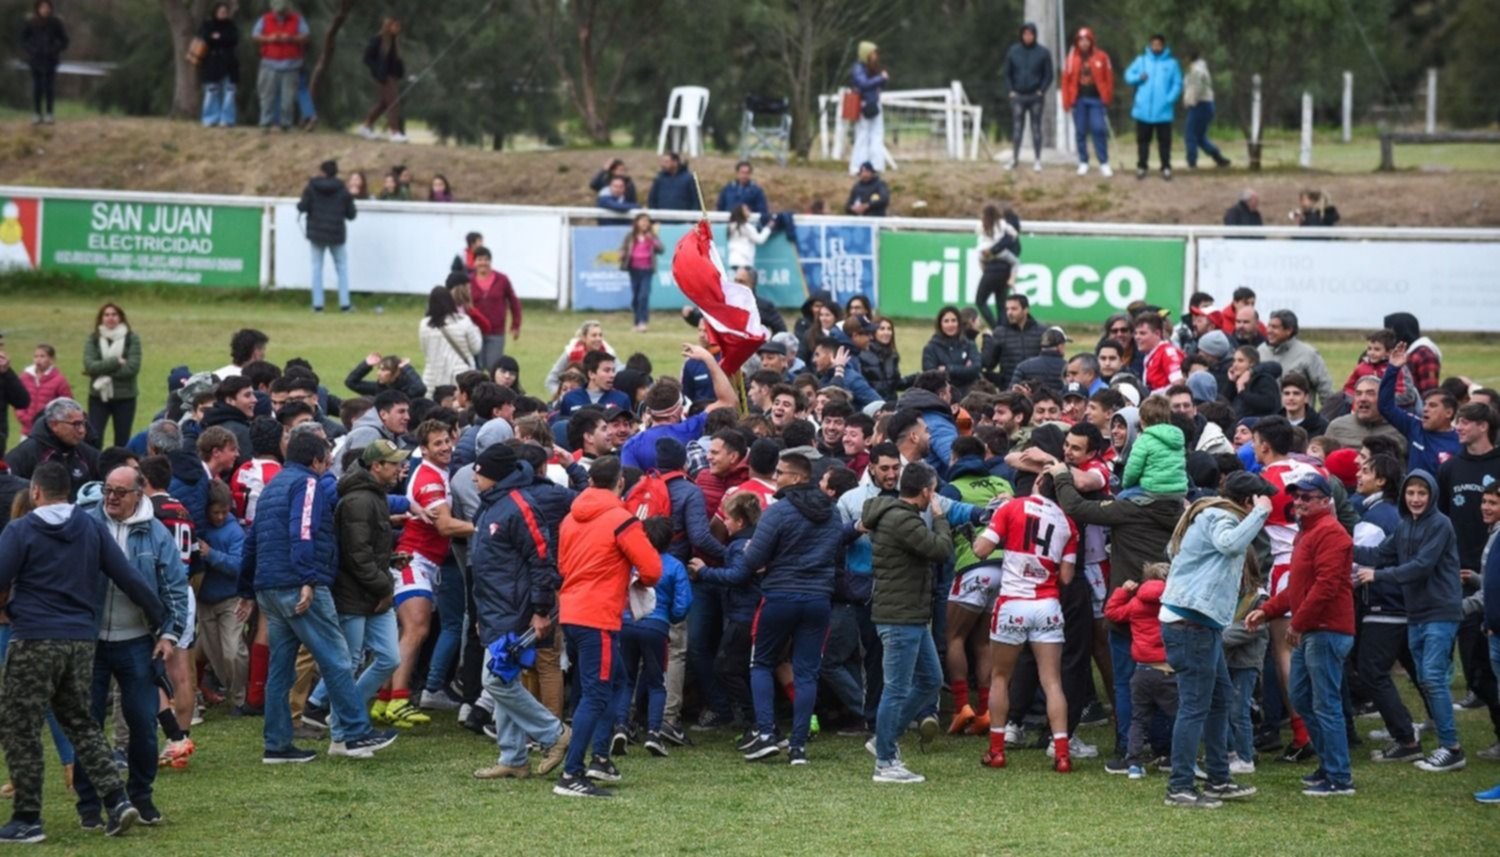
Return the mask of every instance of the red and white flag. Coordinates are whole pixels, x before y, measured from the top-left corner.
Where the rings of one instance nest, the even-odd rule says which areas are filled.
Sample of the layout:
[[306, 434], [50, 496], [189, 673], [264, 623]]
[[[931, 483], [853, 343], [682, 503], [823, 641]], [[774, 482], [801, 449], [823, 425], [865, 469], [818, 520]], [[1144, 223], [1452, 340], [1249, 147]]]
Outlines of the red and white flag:
[[768, 340], [768, 332], [762, 325], [754, 293], [747, 287], [731, 279], [726, 273], [713, 242], [710, 226], [706, 220], [702, 220], [678, 242], [672, 262], [673, 277], [678, 287], [690, 301], [698, 307], [708, 324], [707, 334], [711, 344], [719, 349], [721, 369], [731, 376]]

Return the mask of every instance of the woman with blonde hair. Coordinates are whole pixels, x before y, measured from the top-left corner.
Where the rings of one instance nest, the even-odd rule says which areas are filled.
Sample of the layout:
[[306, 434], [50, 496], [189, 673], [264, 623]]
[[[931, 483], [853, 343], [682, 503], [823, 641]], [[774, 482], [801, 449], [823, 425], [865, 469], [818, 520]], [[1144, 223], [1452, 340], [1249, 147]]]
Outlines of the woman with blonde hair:
[[555, 398], [558, 392], [562, 374], [573, 364], [581, 364], [586, 353], [590, 351], [604, 350], [614, 356], [615, 351], [604, 339], [602, 323], [596, 320], [587, 320], [580, 325], [576, 335], [565, 347], [546, 377], [544, 385], [549, 395]]
[[854, 125], [854, 136], [849, 165], [849, 175], [857, 175], [861, 164], [869, 162], [876, 172], [884, 171], [890, 160], [883, 140], [883, 113], [881, 107], [881, 93], [891, 77], [881, 64], [878, 46], [872, 41], [863, 41], [858, 44], [856, 61], [851, 68], [850, 85], [859, 96], [860, 114]]

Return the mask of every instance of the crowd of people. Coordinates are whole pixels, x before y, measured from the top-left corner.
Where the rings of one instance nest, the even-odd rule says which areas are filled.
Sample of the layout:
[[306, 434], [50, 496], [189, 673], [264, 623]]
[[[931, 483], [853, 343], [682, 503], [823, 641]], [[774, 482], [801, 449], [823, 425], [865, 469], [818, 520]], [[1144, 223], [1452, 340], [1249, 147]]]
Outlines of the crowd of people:
[[[14, 803], [5, 841], [41, 840], [42, 723], [49, 720], [83, 826], [113, 834], [163, 818], [151, 791], [159, 767], [189, 767], [200, 717], [264, 717], [264, 764], [309, 763], [307, 740], [327, 738], [327, 755], [364, 760], [442, 714], [495, 742], [499, 753], [480, 780], [553, 775], [557, 795], [605, 798], [633, 744], [654, 757], [730, 734], [745, 760], [810, 764], [820, 730], [866, 736], [876, 783], [920, 783], [902, 736], [926, 749], [941, 733], [977, 736], [976, 756], [987, 769], [1037, 747], [1064, 773], [1102, 754], [1079, 737], [1079, 724], [1113, 723], [1114, 747], [1102, 769], [1134, 779], [1165, 770], [1168, 805], [1207, 808], [1250, 796], [1258, 764], [1305, 764], [1305, 795], [1353, 795], [1358, 714], [1379, 715], [1370, 764], [1407, 762], [1434, 773], [1466, 766], [1454, 710], [1487, 706], [1499, 739], [1500, 595], [1500, 419], [1495, 391], [1443, 374], [1441, 349], [1406, 312], [1386, 317], [1342, 385], [1285, 309], [1262, 316], [1248, 288], [1226, 305], [1196, 294], [1178, 326], [1166, 308], [1140, 305], [1107, 321], [1097, 345], [1069, 352], [1069, 335], [1033, 317], [1024, 295], [1010, 295], [993, 330], [971, 309], [943, 308], [916, 374], [902, 374], [893, 323], [861, 296], [841, 307], [818, 294], [743, 367], [743, 398], [703, 335], [682, 349], [683, 371], [659, 374], [643, 354], [621, 359], [592, 320], [565, 347], [536, 396], [521, 387], [522, 365], [472, 324], [491, 310], [470, 289], [495, 277], [480, 237], [471, 256], [477, 272], [434, 290], [419, 332], [423, 363], [373, 352], [349, 371], [343, 400], [304, 359], [272, 363], [267, 333], [237, 330], [226, 367], [172, 370], [168, 406], [139, 431], [132, 421], [143, 344], [116, 303], [102, 306], [85, 344], [88, 404], [75, 399], [46, 342], [19, 372], [0, 356], [0, 388], [27, 427], [0, 469], [0, 585], [9, 587], [0, 728]], [[1399, 663], [1423, 702], [1415, 717], [1395, 685]], [[1448, 681], [1455, 647], [1468, 696], [1454, 701]], [[1474, 755], [1500, 760], [1500, 741]]]

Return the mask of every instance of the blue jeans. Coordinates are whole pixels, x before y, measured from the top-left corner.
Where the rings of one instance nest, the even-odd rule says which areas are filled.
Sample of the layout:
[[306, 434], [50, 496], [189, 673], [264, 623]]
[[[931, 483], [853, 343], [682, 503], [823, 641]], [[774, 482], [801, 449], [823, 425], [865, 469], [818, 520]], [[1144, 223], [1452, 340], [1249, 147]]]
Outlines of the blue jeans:
[[425, 684], [425, 690], [435, 692], [443, 688], [447, 681], [448, 674], [458, 655], [464, 632], [465, 608], [465, 593], [463, 576], [456, 562], [449, 561], [442, 566], [436, 593], [436, 605], [438, 613], [439, 634], [431, 652]]
[[298, 110], [303, 121], [316, 118], [317, 112], [309, 90], [310, 74], [305, 64], [298, 73], [296, 99]]
[[790, 746], [804, 748], [808, 740], [831, 609], [827, 595], [803, 595], [787, 593], [767, 593], [763, 598], [754, 626], [751, 678], [752, 692], [758, 730], [763, 736], [775, 733], [775, 686], [774, 671], [790, 643], [790, 658], [794, 675], [795, 695]]
[[865, 704], [863, 657], [861, 650], [860, 631], [855, 605], [843, 603], [831, 606], [828, 641], [825, 647], [820, 678], [834, 694], [838, 702], [850, 711], [864, 718]]
[[642, 622], [622, 627], [619, 637], [620, 657], [625, 679], [615, 684], [613, 703], [613, 724], [627, 724], [630, 719], [638, 687], [643, 688], [647, 699], [647, 730], [655, 732], [661, 728], [666, 701], [665, 673], [668, 655], [668, 634], [660, 628]]
[[[389, 609], [382, 613], [374, 615], [339, 614], [338, 621], [351, 658], [351, 663], [357, 671], [367, 651], [372, 655], [370, 663], [358, 672], [355, 687], [362, 705], [368, 705], [383, 684], [389, 679], [400, 663], [399, 634], [395, 611]], [[328, 692], [326, 682], [321, 680], [309, 698], [309, 703], [325, 708]]]
[[942, 684], [942, 667], [928, 625], [877, 624], [877, 630], [884, 646], [883, 667], [885, 684], [877, 716], [875, 737], [877, 764], [884, 765], [897, 760], [897, 740], [911, 721], [936, 695]]
[[1207, 137], [1208, 129], [1215, 116], [1215, 106], [1213, 101], [1199, 103], [1190, 108], [1187, 114], [1185, 131], [1186, 159], [1190, 168], [1197, 165], [1197, 151], [1200, 147], [1208, 156], [1217, 162], [1223, 157], [1220, 151]]
[[584, 756], [591, 744], [595, 755], [609, 757], [612, 723], [610, 710], [616, 684], [621, 681], [619, 636], [614, 632], [574, 625], [563, 625], [565, 638], [577, 654], [574, 672], [578, 677], [581, 692], [574, 711], [573, 722], [574, 736], [569, 746], [563, 771], [570, 776], [582, 776], [585, 770]]
[[1452, 705], [1450, 682], [1453, 648], [1459, 622], [1437, 622], [1409, 623], [1407, 630], [1409, 647], [1418, 672], [1418, 681], [1423, 690], [1438, 733], [1439, 742], [1446, 747], [1459, 747], [1460, 743]]
[[236, 88], [234, 83], [227, 78], [221, 81], [204, 84], [204, 97], [201, 119], [203, 127], [212, 127], [218, 125], [233, 127], [236, 123]]
[[1107, 112], [1105, 106], [1097, 97], [1083, 97], [1076, 100], [1072, 112], [1072, 116], [1075, 127], [1075, 142], [1080, 164], [1088, 164], [1088, 139], [1092, 137], [1098, 164], [1108, 164], [1108, 143], [1109, 133]]
[[[49, 710], [47, 720], [58, 755], [60, 763], [64, 765], [71, 765], [75, 763], [76, 754], [73, 746], [62, 731], [60, 726], [54, 714]], [[0, 664], [3, 664], [4, 659], [12, 633], [12, 626], [8, 623], [2, 623], [0, 627]]]
[[1132, 712], [1130, 700], [1130, 682], [1135, 670], [1136, 665], [1131, 655], [1131, 636], [1112, 627], [1108, 633], [1114, 691], [1116, 730], [1116, 755], [1120, 758], [1124, 758], [1128, 742], [1128, 733]]
[[1204, 765], [1210, 783], [1218, 784], [1229, 781], [1228, 759], [1229, 707], [1233, 691], [1223, 650], [1221, 631], [1186, 621], [1162, 623], [1162, 635], [1170, 665], [1178, 676], [1179, 706], [1172, 737], [1171, 768], [1167, 792], [1192, 791], [1195, 787], [1195, 765], [1198, 748], [1202, 743], [1205, 751]]
[[483, 672], [483, 688], [495, 705], [493, 713], [497, 735], [500, 764], [515, 767], [525, 767], [528, 759], [527, 739], [536, 741], [544, 748], [551, 747], [560, 737], [564, 728], [562, 723], [527, 690], [519, 677], [508, 683], [486, 668]]
[[1294, 709], [1302, 716], [1322, 770], [1330, 781], [1339, 784], [1352, 783], [1347, 731], [1344, 724], [1342, 694], [1343, 665], [1353, 645], [1353, 635], [1327, 631], [1316, 631], [1303, 634], [1301, 642], [1292, 652], [1289, 680], [1291, 701]]
[[[101, 641], [96, 645], [91, 690], [90, 714], [102, 727], [105, 721], [111, 680], [117, 681], [120, 691], [120, 704], [129, 732], [126, 754], [129, 769], [126, 784], [127, 795], [134, 802], [151, 801], [158, 764], [157, 716], [159, 697], [151, 662], [155, 639], [148, 635], [129, 640], [109, 642]], [[97, 812], [103, 803], [82, 765], [74, 771], [78, 812]]]
[[293, 734], [288, 697], [295, 678], [297, 651], [304, 645], [313, 657], [327, 686], [333, 718], [330, 723], [332, 741], [345, 742], [366, 736], [371, 730], [367, 709], [356, 690], [348, 648], [328, 588], [314, 587], [314, 595], [307, 611], [299, 616], [294, 610], [301, 594], [299, 586], [262, 589], [256, 593], [256, 601], [268, 624], [270, 654], [265, 699], [264, 745], [268, 751], [285, 750], [293, 746]]
[[649, 303], [651, 284], [655, 274], [654, 269], [643, 269], [629, 268], [629, 274], [631, 289], [631, 306], [633, 314], [633, 320], [635, 324], [645, 324], [649, 322]]
[[727, 697], [717, 680], [714, 664], [723, 633], [724, 618], [722, 587], [712, 584], [694, 582], [692, 586], [693, 598], [688, 615], [687, 662], [703, 694], [706, 707], [721, 718], [730, 719], [732, 715]]
[[312, 296], [312, 305], [314, 309], [322, 309], [324, 305], [323, 264], [325, 252], [332, 255], [338, 281], [339, 301], [341, 307], [350, 306], [350, 292], [346, 244], [324, 246], [313, 242], [309, 242], [311, 254]]
[[1256, 668], [1230, 669], [1231, 682], [1235, 691], [1230, 712], [1231, 739], [1230, 748], [1241, 761], [1254, 761], [1255, 757], [1254, 740], [1255, 736], [1251, 713], [1251, 706], [1256, 680], [1261, 671]]
[[1498, 678], [1500, 676], [1500, 635], [1492, 635], [1487, 638], [1492, 669]]

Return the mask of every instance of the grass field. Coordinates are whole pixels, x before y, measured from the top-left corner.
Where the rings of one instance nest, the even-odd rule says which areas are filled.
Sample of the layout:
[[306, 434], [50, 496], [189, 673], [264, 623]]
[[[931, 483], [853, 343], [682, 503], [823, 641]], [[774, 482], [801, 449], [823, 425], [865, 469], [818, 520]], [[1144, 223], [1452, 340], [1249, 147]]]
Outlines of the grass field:
[[[1460, 775], [1427, 775], [1405, 766], [1356, 765], [1360, 796], [1337, 803], [1318, 802], [1296, 793], [1302, 768], [1268, 764], [1250, 780], [1263, 791], [1249, 804], [1204, 814], [1167, 811], [1161, 804], [1164, 776], [1133, 783], [1104, 775], [1100, 761], [1085, 761], [1070, 778], [1052, 774], [1040, 751], [1018, 752], [1003, 773], [979, 769], [980, 739], [941, 739], [929, 756], [908, 748], [912, 766], [932, 780], [918, 787], [874, 786], [869, 758], [857, 738], [823, 735], [811, 746], [812, 766], [793, 770], [783, 764], [746, 765], [732, 752], [729, 732], [699, 734], [701, 746], [651, 760], [636, 750], [620, 763], [627, 780], [613, 803], [562, 801], [542, 781], [494, 783], [471, 780], [470, 771], [493, 761], [493, 748], [447, 719], [408, 735], [372, 763], [321, 759], [311, 766], [272, 768], [259, 765], [259, 720], [231, 720], [214, 708], [194, 734], [200, 750], [187, 771], [162, 771], [156, 797], [169, 822], [116, 842], [79, 830], [54, 767], [49, 778], [45, 819], [56, 853], [248, 854], [701, 854], [1123, 854], [1472, 854], [1500, 842], [1494, 809], [1475, 805], [1469, 794], [1500, 780], [1500, 763], [1475, 760]], [[163, 403], [166, 372], [177, 363], [208, 370], [227, 362], [227, 335], [240, 326], [256, 326], [271, 335], [269, 358], [279, 363], [299, 354], [313, 361], [331, 390], [341, 393], [344, 373], [370, 350], [414, 354], [420, 305], [410, 298], [361, 299], [353, 316], [311, 314], [300, 295], [231, 295], [126, 287], [113, 290], [145, 342], [139, 427]], [[75, 388], [82, 390], [81, 349], [105, 289], [0, 279], [0, 322], [14, 363], [24, 366], [34, 341], [52, 341]], [[529, 389], [540, 389], [543, 374], [582, 317], [528, 305], [523, 337], [512, 345]], [[628, 334], [628, 319], [619, 314], [603, 316], [617, 351], [648, 353], [659, 374], [676, 370], [678, 347], [692, 332], [676, 318], [661, 315], [647, 335]], [[1443, 339], [1448, 371], [1496, 381], [1497, 344], [1473, 338]], [[1352, 336], [1314, 337], [1338, 375], [1347, 370], [1362, 343]], [[1471, 752], [1493, 743], [1484, 714], [1472, 711], [1459, 716]], [[903, 323], [899, 343], [914, 369], [929, 323]], [[1086, 741], [1108, 745], [1105, 728], [1084, 730]], [[1379, 721], [1361, 720], [1362, 732]]]

